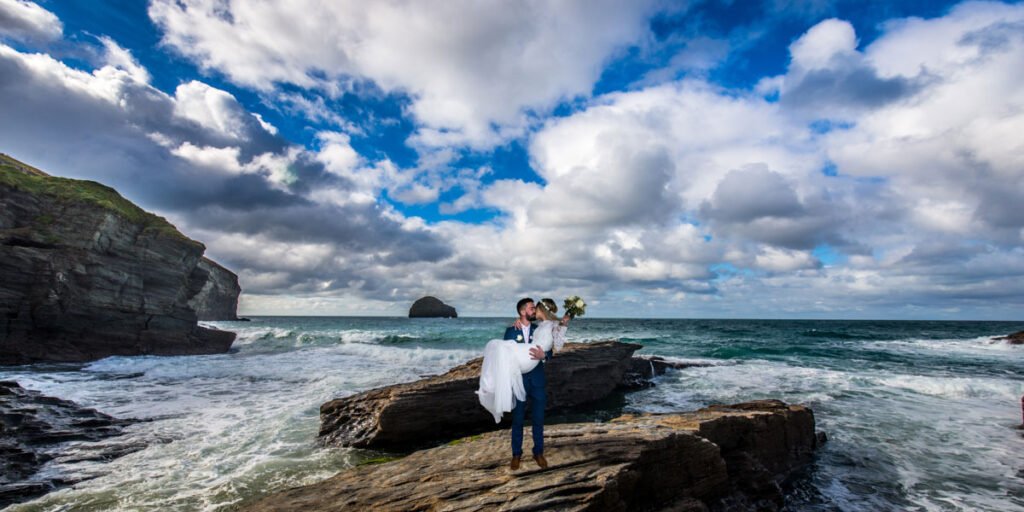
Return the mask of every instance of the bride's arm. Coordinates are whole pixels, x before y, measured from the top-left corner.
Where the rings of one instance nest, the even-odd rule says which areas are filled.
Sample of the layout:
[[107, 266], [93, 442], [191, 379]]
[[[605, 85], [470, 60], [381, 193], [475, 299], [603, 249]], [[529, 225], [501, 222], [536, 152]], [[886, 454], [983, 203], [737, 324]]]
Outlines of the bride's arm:
[[552, 333], [554, 350], [558, 352], [562, 350], [566, 341], [566, 336], [567, 326], [559, 323], [552, 326]]

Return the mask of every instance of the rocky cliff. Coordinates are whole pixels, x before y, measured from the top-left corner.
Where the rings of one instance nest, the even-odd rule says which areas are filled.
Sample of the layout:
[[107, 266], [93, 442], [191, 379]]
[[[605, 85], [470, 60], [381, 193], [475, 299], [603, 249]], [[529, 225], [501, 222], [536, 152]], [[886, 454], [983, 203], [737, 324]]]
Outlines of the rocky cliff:
[[198, 320], [208, 321], [227, 320], [239, 320], [236, 315], [238, 299], [241, 291], [237, 275], [236, 275], [217, 263], [204, 257], [199, 262], [194, 272], [196, 281], [203, 281], [204, 285], [196, 295], [188, 301], [188, 305], [196, 311]]
[[[403, 448], [457, 437], [498, 428], [492, 417], [480, 404], [475, 392], [478, 387], [482, 358], [477, 358], [445, 373], [416, 381], [379, 388], [323, 403], [320, 410], [321, 421], [320, 440], [323, 444], [369, 448]], [[547, 410], [558, 410], [595, 402], [606, 397], [620, 387], [631, 387], [636, 378], [630, 378], [634, 366], [632, 355], [641, 345], [616, 342], [569, 343], [546, 364], [548, 398]]]
[[226, 352], [235, 338], [234, 333], [198, 327], [197, 307], [216, 316], [233, 316], [237, 297], [237, 277], [203, 257], [205, 246], [180, 234], [167, 220], [142, 210], [110, 188], [94, 182], [53, 177], [4, 155], [0, 155], [0, 365], [45, 361], [86, 361], [113, 355], [172, 355]]
[[388, 462], [356, 467], [316, 484], [277, 493], [241, 508], [252, 511], [337, 511], [350, 510], [415, 511], [455, 510], [464, 511], [523, 510], [628, 511], [780, 510], [785, 504], [779, 485], [793, 470], [808, 462], [818, 445], [813, 414], [809, 409], [772, 400], [709, 408], [690, 413], [621, 417], [606, 423], [581, 423], [556, 425], [545, 428], [546, 456], [551, 467], [542, 471], [527, 458], [519, 471], [509, 470], [508, 430], [471, 437]]
[[446, 304], [437, 298], [431, 296], [427, 296], [421, 298], [414, 302], [409, 311], [409, 318], [457, 318], [458, 316], [455, 308]]

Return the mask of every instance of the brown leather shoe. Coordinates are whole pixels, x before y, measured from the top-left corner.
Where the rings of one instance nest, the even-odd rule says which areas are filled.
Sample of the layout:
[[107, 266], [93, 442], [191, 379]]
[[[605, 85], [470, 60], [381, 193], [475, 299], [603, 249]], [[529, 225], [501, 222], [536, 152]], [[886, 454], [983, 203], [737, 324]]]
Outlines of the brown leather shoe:
[[535, 461], [540, 468], [545, 469], [548, 467], [548, 463], [543, 455], [543, 454], [539, 455], [535, 455], [534, 458]]
[[513, 456], [511, 460], [510, 467], [511, 470], [518, 470], [520, 467], [521, 461], [521, 457], [519, 456]]

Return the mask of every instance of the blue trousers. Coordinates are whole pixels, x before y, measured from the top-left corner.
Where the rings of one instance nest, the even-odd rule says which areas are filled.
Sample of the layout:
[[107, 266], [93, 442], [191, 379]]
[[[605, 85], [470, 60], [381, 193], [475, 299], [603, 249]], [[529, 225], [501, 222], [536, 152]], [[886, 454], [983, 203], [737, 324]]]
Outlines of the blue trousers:
[[536, 368], [523, 375], [524, 386], [527, 396], [527, 401], [518, 401], [512, 412], [511, 441], [513, 456], [522, 456], [523, 431], [527, 404], [530, 403], [531, 410], [533, 449], [533, 455], [541, 455], [544, 450], [543, 442], [544, 412], [546, 405], [546, 377], [544, 371], [544, 364], [538, 364]]

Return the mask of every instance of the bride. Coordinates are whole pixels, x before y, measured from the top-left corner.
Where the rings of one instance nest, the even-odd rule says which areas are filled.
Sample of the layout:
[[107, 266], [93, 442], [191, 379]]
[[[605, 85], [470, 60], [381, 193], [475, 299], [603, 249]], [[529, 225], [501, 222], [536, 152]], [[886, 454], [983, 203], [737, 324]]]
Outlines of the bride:
[[568, 314], [560, 320], [556, 315], [557, 307], [552, 299], [544, 299], [536, 304], [536, 319], [540, 321], [533, 331], [533, 343], [518, 343], [514, 340], [495, 339], [488, 342], [484, 350], [478, 393], [480, 404], [493, 415], [495, 422], [499, 423], [504, 412], [512, 412], [517, 400], [524, 401], [526, 396], [522, 375], [534, 369], [540, 361], [532, 358], [528, 352], [534, 346], [539, 346], [548, 354], [554, 349], [560, 351], [564, 345], [566, 326], [569, 319]]

